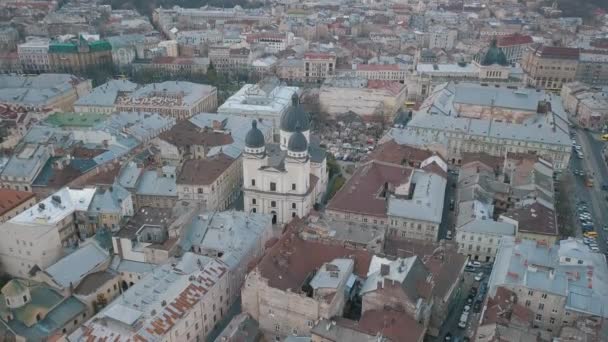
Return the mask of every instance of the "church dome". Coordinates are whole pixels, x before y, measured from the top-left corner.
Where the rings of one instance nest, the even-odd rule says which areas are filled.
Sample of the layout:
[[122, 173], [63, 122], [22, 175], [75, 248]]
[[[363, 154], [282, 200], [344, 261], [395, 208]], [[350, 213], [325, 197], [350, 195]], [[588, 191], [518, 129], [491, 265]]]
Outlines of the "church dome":
[[257, 121], [253, 120], [252, 123], [252, 127], [247, 134], [245, 138], [245, 143], [246, 147], [251, 148], [261, 148], [265, 146], [265, 139], [264, 135], [257, 127]]
[[495, 39], [491, 43], [490, 47], [488, 47], [486, 51], [482, 53], [480, 60], [480, 64], [484, 66], [488, 66], [496, 64], [503, 66], [507, 66], [509, 64], [506, 57], [505, 53], [501, 49], [497, 47], [497, 43]]
[[310, 128], [310, 119], [309, 115], [305, 112], [299, 104], [299, 98], [297, 94], [294, 94], [292, 98], [292, 107], [286, 112], [282, 116], [280, 122], [280, 130], [287, 132], [295, 132], [297, 125], [303, 131], [308, 131]]
[[292, 134], [289, 139], [288, 144], [288, 151], [293, 152], [306, 152], [308, 148], [308, 143], [306, 138], [304, 134], [297, 128], [295, 133]]

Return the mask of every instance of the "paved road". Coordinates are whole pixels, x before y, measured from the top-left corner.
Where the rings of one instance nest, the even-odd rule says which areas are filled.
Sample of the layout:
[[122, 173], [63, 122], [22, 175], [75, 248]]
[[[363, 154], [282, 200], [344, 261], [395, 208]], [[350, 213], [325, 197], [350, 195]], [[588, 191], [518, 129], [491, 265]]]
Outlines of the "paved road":
[[[574, 201], [579, 200], [583, 200], [587, 202], [594, 221], [594, 227], [601, 238], [598, 239], [599, 248], [605, 253], [608, 249], [606, 243], [608, 232], [602, 231], [602, 226], [608, 222], [608, 203], [606, 199], [608, 192], [601, 190], [601, 185], [608, 182], [608, 169], [603, 161], [602, 150], [604, 143], [591, 133], [580, 129], [576, 129], [577, 134], [576, 139], [582, 147], [584, 154], [584, 158], [579, 160], [574, 153], [572, 158], [571, 163], [573, 169], [583, 169], [586, 173], [594, 175], [595, 183], [593, 187], [587, 187], [583, 177], [576, 176], [575, 187], [575, 196]], [[580, 223], [576, 230], [580, 233]]]

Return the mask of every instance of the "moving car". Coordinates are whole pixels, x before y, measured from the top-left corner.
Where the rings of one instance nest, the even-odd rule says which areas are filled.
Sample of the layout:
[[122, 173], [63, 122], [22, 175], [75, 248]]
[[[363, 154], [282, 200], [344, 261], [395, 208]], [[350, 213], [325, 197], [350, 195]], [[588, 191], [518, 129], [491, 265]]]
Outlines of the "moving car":
[[481, 267], [481, 263], [478, 261], [469, 261], [467, 264], [467, 266], [477, 268]]

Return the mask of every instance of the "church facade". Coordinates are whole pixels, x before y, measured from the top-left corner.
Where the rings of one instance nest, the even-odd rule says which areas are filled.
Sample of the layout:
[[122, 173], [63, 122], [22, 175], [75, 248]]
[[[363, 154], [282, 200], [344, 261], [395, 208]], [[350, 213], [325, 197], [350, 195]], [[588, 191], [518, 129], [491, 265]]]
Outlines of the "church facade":
[[280, 123], [280, 136], [279, 143], [266, 143], [263, 134], [257, 127], [257, 121], [252, 121], [252, 126], [245, 139], [245, 150], [243, 156], [243, 175], [244, 211], [249, 212], [271, 214], [273, 224], [286, 224], [295, 217], [304, 217], [311, 211], [316, 203], [321, 201], [327, 186], [326, 154], [324, 150], [310, 143], [310, 118], [299, 105], [299, 98], [294, 94], [291, 109], [281, 116]]

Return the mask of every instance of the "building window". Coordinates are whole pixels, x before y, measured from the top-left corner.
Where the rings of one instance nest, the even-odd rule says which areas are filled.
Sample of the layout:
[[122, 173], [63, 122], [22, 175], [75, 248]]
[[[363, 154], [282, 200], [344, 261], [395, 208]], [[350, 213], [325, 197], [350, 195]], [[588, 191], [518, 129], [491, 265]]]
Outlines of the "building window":
[[535, 320], [539, 321], [542, 320], [542, 315], [540, 314], [536, 314]]
[[256, 213], [256, 208], [252, 208], [252, 213]]
[[555, 324], [555, 318], [551, 317], [550, 320], [550, 324]]
[[530, 300], [526, 300], [525, 305], [527, 307], [529, 307], [531, 305], [531, 301]]
[[271, 207], [274, 207], [272, 208], [276, 207], [276, 201], [271, 201]]
[[295, 191], [296, 189], [296, 184], [294, 183], [292, 183], [292, 190]]
[[256, 198], [252, 199], [252, 205], [256, 205], [256, 199], [254, 199]]
[[252, 179], [251, 181], [251, 185], [253, 186], [257, 185], [255, 183], [255, 179]]
[[296, 209], [296, 203], [292, 203], [292, 209]]
[[270, 185], [270, 191], [276, 191], [276, 184], [275, 182], [271, 182]]
[[544, 303], [539, 303], [538, 309], [542, 311], [543, 309], [544, 311]]
[[531, 289], [528, 293], [529, 296], [533, 296], [534, 293]]
[[545, 293], [544, 292], [541, 296], [541, 298], [546, 299], [547, 298], [547, 294]]
[[280, 325], [279, 324], [275, 324], [275, 330], [276, 332], [280, 331]]

